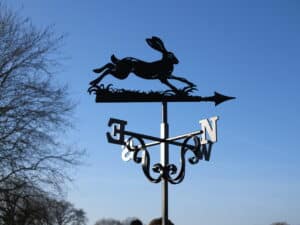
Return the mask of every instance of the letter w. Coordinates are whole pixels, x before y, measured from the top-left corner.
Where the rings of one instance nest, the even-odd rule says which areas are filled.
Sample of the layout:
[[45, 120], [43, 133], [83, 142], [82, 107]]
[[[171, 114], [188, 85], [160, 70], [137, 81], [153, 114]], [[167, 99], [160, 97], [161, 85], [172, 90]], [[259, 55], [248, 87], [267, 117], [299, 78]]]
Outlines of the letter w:
[[211, 152], [213, 143], [214, 142], [208, 141], [208, 144], [201, 144], [198, 153], [197, 151], [198, 155], [197, 158], [201, 160], [203, 160], [203, 157], [205, 161], [209, 161], [210, 159]]

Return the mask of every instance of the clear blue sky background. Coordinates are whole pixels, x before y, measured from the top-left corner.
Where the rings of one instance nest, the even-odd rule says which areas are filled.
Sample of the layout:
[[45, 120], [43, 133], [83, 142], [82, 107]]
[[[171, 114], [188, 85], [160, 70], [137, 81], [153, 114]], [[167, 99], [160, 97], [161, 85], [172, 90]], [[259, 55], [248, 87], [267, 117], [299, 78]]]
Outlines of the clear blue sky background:
[[[98, 219], [105, 217], [121, 219], [132, 216], [137, 216], [147, 223], [153, 218], [160, 216], [161, 209], [160, 198], [160, 185], [148, 182], [142, 173], [140, 166], [132, 162], [124, 163], [120, 157], [121, 150], [119, 146], [106, 143], [105, 133], [109, 130], [106, 123], [110, 117], [128, 120], [128, 130], [159, 136], [161, 108], [159, 103], [143, 104], [94, 104], [94, 96], [89, 96], [87, 92], [88, 84], [95, 76], [91, 70], [108, 62], [112, 52], [119, 57], [132, 56], [151, 61], [160, 58], [160, 54], [149, 48], [144, 40], [153, 35], [159, 36], [164, 40], [166, 47], [174, 52], [180, 61], [173, 73], [185, 77], [198, 85], [198, 95], [209, 96], [215, 91], [238, 97], [235, 100], [216, 107], [209, 103], [183, 103], [169, 104], [169, 114], [170, 132], [172, 136], [199, 129], [198, 120], [218, 115], [219, 141], [214, 146], [210, 162], [202, 162], [194, 166], [188, 164], [186, 177], [183, 183], [170, 187], [170, 218], [178, 225], [196, 225], [200, 224], [213, 225], [266, 225], [276, 221], [286, 221], [293, 225], [300, 225], [300, 161], [299, 126], [300, 96], [299, 91], [300, 77], [300, 2], [295, 0], [285, 1], [274, 0], [224, 1], [161, 1], [155, 0], [149, 1], [93, 0], [87, 1], [53, 0], [49, 1], [31, 0], [5, 0], [7, 4], [25, 16], [32, 18], [33, 23], [40, 27], [55, 23], [57, 33], [66, 33], [65, 43], [61, 50], [66, 59], [62, 59], [63, 70], [56, 74], [59, 82], [69, 84], [72, 99], [78, 103], [74, 119], [75, 130], [64, 137], [68, 142], [76, 144], [87, 149], [89, 155], [86, 160], [86, 165], [78, 169], [75, 175], [75, 183], [69, 188], [68, 199], [86, 211], [91, 225]], [[104, 78], [103, 83], [114, 83], [116, 87], [160, 90], [166, 88], [158, 81], [148, 81], [132, 76], [126, 81], [120, 81], [110, 77]], [[152, 154], [157, 156], [158, 161], [158, 149], [154, 149]], [[176, 155], [177, 149], [171, 148], [172, 154]], [[171, 157], [175, 163], [179, 160], [175, 157]]]

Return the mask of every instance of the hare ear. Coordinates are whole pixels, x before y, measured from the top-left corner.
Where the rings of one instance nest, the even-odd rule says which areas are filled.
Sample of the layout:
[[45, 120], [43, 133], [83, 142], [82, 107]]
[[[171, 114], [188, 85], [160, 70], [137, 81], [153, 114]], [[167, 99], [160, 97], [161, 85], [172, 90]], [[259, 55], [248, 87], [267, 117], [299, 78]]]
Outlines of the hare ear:
[[158, 47], [159, 45], [159, 48], [163, 51], [167, 51], [164, 46], [164, 45], [163, 41], [159, 38], [155, 36], [153, 36], [152, 39], [154, 42], [154, 44], [155, 42]]
[[146, 39], [147, 44], [152, 48], [156, 48], [155, 47], [152, 40], [153, 39], [147, 38]]
[[161, 52], [166, 52], [166, 50], [164, 46], [162, 41], [159, 38], [155, 37], [150, 38], [152, 39], [148, 38], [147, 37], [146, 41], [151, 48], [152, 46], [152, 48]]

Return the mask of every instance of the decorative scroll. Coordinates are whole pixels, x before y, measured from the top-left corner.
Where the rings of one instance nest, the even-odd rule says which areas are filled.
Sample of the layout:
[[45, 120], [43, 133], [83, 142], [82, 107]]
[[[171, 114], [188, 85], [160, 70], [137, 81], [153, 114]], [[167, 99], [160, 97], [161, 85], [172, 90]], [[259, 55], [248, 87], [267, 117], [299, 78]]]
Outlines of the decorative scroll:
[[[118, 144], [123, 146], [122, 158], [126, 161], [133, 160], [136, 164], [141, 164], [144, 175], [146, 176], [148, 180], [154, 183], [159, 183], [163, 178], [172, 184], [177, 184], [183, 181], [185, 175], [186, 163], [187, 159], [190, 164], [197, 164], [201, 160], [209, 161], [211, 153], [213, 142], [208, 141], [208, 144], [201, 144], [201, 137], [202, 131], [199, 131], [173, 138], [163, 139], [133, 132], [125, 130], [126, 121], [115, 119], [110, 119], [109, 126], [113, 126], [113, 133], [107, 133], [107, 138], [110, 143]], [[170, 164], [164, 166], [160, 163], [153, 164], [151, 161], [150, 154], [148, 148], [159, 144], [163, 142], [166, 142], [180, 147], [180, 165]], [[193, 156], [186, 159], [186, 152], [191, 152]], [[156, 141], [151, 143], [146, 143], [145, 139]], [[180, 139], [184, 141], [179, 142]]]
[[[182, 182], [185, 176], [186, 160], [186, 154], [188, 151], [192, 152], [194, 156], [189, 158], [188, 159], [189, 163], [193, 164], [197, 164], [199, 161], [204, 159], [207, 161], [209, 161], [213, 142], [208, 142], [208, 148], [207, 150], [207, 145], [203, 144], [200, 144], [201, 142], [199, 137], [195, 135], [193, 136], [187, 137], [183, 142], [183, 146], [181, 147], [180, 158], [180, 169], [176, 176], [171, 176], [176, 174], [177, 170], [178, 170], [176, 165], [172, 164], [168, 165], [167, 168], [166, 174], [166, 178], [170, 183], [175, 184]], [[187, 144], [190, 139], [194, 140], [194, 145], [189, 145]]]
[[[163, 176], [162, 171], [158, 170], [154, 167], [152, 168], [153, 172], [158, 173], [159, 173], [159, 176], [156, 178], [151, 175], [150, 170], [150, 155], [146, 147], [145, 148], [145, 143], [143, 139], [139, 137], [135, 136], [131, 136], [127, 141], [126, 144], [126, 148], [129, 152], [133, 152], [132, 158], [134, 162], [141, 164], [142, 164], [142, 168], [144, 173], [148, 180], [154, 183], [157, 183], [161, 181], [162, 177]], [[139, 145], [132, 145], [133, 138], [134, 139], [136, 139], [139, 143]]]

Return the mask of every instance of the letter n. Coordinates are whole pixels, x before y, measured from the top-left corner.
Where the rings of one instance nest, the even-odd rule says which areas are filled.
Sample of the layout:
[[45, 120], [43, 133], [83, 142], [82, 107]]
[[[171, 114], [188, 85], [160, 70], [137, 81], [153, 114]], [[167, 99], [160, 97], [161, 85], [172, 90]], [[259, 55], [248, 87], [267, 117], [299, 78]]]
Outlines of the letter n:
[[[208, 142], [207, 135], [208, 133], [209, 139], [213, 143], [217, 141], [217, 123], [218, 117], [216, 116], [208, 119], [200, 120], [199, 122], [201, 125], [203, 133], [202, 132], [201, 139], [201, 144], [207, 144]], [[210, 123], [209, 121], [210, 119]]]

